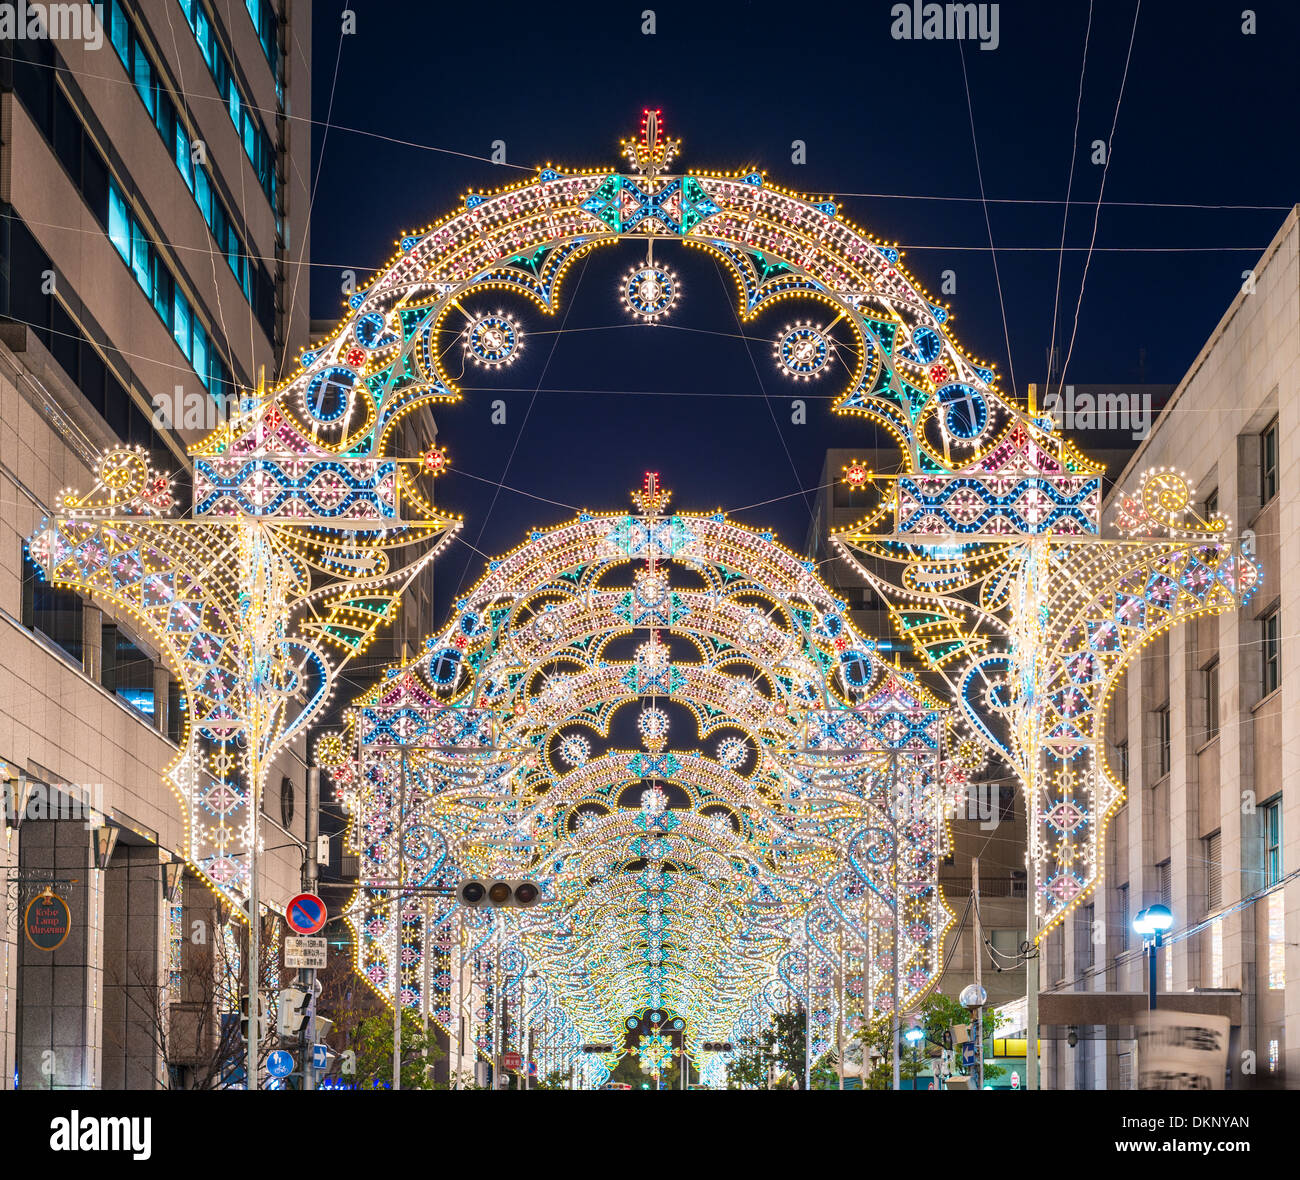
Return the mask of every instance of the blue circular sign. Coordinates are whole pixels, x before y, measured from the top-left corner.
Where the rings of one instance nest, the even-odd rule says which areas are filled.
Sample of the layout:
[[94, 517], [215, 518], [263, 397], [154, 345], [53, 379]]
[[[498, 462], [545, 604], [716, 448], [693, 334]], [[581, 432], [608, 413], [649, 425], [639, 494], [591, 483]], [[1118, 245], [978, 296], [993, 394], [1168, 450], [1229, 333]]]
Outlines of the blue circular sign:
[[289, 1075], [294, 1069], [294, 1059], [291, 1053], [285, 1050], [275, 1050], [267, 1056], [267, 1070], [272, 1077], [281, 1078]]

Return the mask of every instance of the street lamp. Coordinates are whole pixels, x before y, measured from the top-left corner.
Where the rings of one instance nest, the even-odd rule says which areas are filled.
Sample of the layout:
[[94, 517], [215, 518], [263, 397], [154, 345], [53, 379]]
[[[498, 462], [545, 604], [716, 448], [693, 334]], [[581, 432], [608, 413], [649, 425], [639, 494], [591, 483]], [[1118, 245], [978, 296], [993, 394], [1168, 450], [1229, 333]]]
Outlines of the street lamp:
[[1162, 935], [1173, 926], [1173, 916], [1171, 910], [1165, 905], [1157, 903], [1138, 912], [1132, 923], [1134, 931], [1142, 935], [1148, 960], [1149, 1010], [1154, 1011], [1157, 1006], [1157, 965], [1158, 951], [1162, 944]]
[[959, 996], [959, 1002], [965, 1007], [971, 1010], [975, 1027], [976, 1057], [977, 1068], [976, 1077], [976, 1089], [982, 1089], [984, 1082], [984, 1040], [982, 1010], [987, 1002], [987, 991], [980, 983], [971, 983], [962, 990]]
[[917, 1053], [920, 1042], [925, 1039], [925, 1030], [918, 1017], [913, 1016], [909, 1025], [903, 1034], [903, 1039], [911, 1045], [913, 1061], [913, 1089], [918, 1089], [919, 1067]]

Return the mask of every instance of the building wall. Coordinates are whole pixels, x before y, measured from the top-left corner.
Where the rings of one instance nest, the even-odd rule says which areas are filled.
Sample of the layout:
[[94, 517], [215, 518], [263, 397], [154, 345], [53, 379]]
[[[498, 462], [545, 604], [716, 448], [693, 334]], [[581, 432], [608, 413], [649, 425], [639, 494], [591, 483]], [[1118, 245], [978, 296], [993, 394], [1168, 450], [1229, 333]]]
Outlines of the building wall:
[[[278, 80], [244, 4], [216, 5], [209, 0], [107, 0], [101, 10], [110, 29], [127, 30], [150, 83], [145, 97], [106, 30], [99, 49], [79, 40], [4, 45], [14, 60], [0, 68], [0, 202], [5, 206], [0, 254], [0, 645], [0, 780], [50, 785], [91, 810], [73, 819], [25, 818], [20, 826], [0, 825], [0, 864], [8, 878], [0, 940], [0, 1087], [50, 1086], [133, 1088], [160, 1085], [159, 1051], [147, 1017], [152, 971], [164, 978], [170, 947], [160, 865], [181, 854], [182, 813], [161, 776], [177, 754], [166, 709], [170, 674], [152, 641], [101, 603], [82, 602], [80, 660], [24, 621], [24, 540], [50, 512], [59, 489], [91, 487], [94, 456], [119, 441], [142, 445], [187, 485], [185, 446], [214, 426], [224, 389], [186, 352], [110, 236], [104, 207], [110, 181], [210, 342], [237, 386], [248, 388], [285, 372], [307, 340], [308, 189], [310, 174], [310, 5], [303, 0], [275, 0]], [[263, 897], [274, 912], [299, 888], [305, 807], [305, 749], [300, 742], [273, 770], [263, 807]], [[188, 186], [154, 115], [165, 98], [202, 160], [244, 256], [263, 267], [274, 291], [270, 318], [260, 315], [226, 259], [231, 239], [220, 242]], [[277, 192], [274, 204], [264, 190], [190, 24], [196, 10], [239, 87], [239, 109], [253, 111], [271, 139]], [[64, 946], [49, 954], [24, 943], [18, 910], [34, 887], [15, 876], [79, 879], [69, 890], [74, 929]], [[151, 718], [102, 685], [103, 625], [113, 623], [149, 665], [156, 710]], [[210, 407], [206, 422], [150, 422], [157, 397], [178, 389]], [[119, 840], [106, 871], [93, 867], [90, 828], [102, 822], [118, 829]], [[282, 781], [288, 778], [298, 801], [290, 825], [282, 822]], [[195, 879], [185, 891], [212, 897]]]
[[[1239, 532], [1254, 540], [1264, 581], [1246, 609], [1182, 626], [1149, 645], [1129, 669], [1112, 705], [1111, 766], [1119, 767], [1122, 747], [1128, 746], [1128, 796], [1109, 832], [1106, 881], [1096, 903], [1106, 920], [1094, 967], [1088, 967], [1068, 926], [1049, 937], [1043, 960], [1043, 987], [1141, 992], [1147, 987], [1139, 937], [1124, 928], [1140, 908], [1164, 900], [1165, 879], [1175, 923], [1157, 970], [1160, 992], [1223, 988], [1242, 994], [1242, 1021], [1230, 1048], [1231, 1085], [1300, 1085], [1300, 883], [1285, 880], [1300, 867], [1300, 673], [1291, 640], [1300, 619], [1300, 520], [1296, 491], [1300, 478], [1300, 224], [1293, 210], [1254, 270], [1254, 290], [1238, 294], [1122, 477], [1121, 489], [1149, 467], [1172, 466], [1192, 478], [1202, 507], [1213, 498]], [[1046, 1083], [1062, 1087], [1118, 1084], [1120, 1055], [1131, 1051], [1131, 1029], [1110, 1028], [1104, 1069], [1081, 1071], [1062, 1040], [1048, 1040]], [[1281, 801], [1280, 902], [1257, 896], [1273, 882], [1265, 860], [1266, 801]], [[1263, 618], [1279, 609], [1280, 683], [1274, 691], [1265, 690]], [[1261, 483], [1262, 433], [1276, 420], [1277, 492], [1268, 498]], [[1217, 660], [1217, 734], [1211, 730], [1213, 681], [1205, 672]], [[1169, 707], [1169, 751], [1163, 759], [1159, 709]], [[1101, 1038], [1105, 1028], [1079, 1032]], [[1160, 1005], [1176, 1009], [1176, 994]]]

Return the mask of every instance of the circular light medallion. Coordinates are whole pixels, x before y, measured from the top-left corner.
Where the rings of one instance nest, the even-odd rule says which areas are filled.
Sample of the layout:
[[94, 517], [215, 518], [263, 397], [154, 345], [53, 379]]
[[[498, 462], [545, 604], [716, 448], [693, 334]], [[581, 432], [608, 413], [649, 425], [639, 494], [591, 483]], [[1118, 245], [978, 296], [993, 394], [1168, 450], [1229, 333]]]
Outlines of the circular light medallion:
[[305, 407], [309, 416], [318, 423], [331, 423], [343, 418], [350, 412], [357, 375], [354, 370], [343, 366], [331, 366], [320, 371], [312, 377], [304, 393]]
[[626, 278], [622, 294], [625, 305], [636, 317], [652, 322], [669, 313], [677, 298], [678, 286], [676, 276], [666, 269], [656, 266], [645, 266], [631, 272]]
[[787, 375], [797, 380], [807, 380], [820, 375], [826, 368], [833, 353], [833, 346], [823, 333], [809, 324], [798, 324], [786, 330], [776, 342], [775, 351], [778, 362]]
[[522, 349], [522, 339], [520, 331], [512, 320], [500, 314], [482, 316], [466, 330], [464, 338], [465, 349], [476, 362], [486, 367], [496, 367], [511, 363]]

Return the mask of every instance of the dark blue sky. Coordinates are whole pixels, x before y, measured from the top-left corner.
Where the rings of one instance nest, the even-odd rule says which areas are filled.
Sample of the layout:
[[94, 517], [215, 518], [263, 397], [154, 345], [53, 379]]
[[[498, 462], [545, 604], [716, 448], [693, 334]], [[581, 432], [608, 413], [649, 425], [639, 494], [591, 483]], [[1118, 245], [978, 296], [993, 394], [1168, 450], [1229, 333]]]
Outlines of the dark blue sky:
[[[835, 194], [848, 218], [905, 248], [907, 266], [936, 297], [944, 269], [956, 272], [955, 333], [969, 353], [996, 362], [1006, 387], [1044, 381], [1088, 0], [999, 4], [999, 49], [965, 45], [977, 156], [957, 43], [891, 39], [891, 3], [829, 5], [683, 4], [646, 0], [589, 5], [376, 3], [356, 0], [357, 34], [340, 39], [337, 2], [315, 3], [313, 110], [319, 181], [311, 217], [314, 317], [334, 318], [345, 267], [363, 276], [391, 256], [396, 238], [445, 214], [469, 190], [515, 182], [527, 173], [488, 162], [494, 140], [504, 140], [511, 165], [616, 166], [618, 139], [634, 132], [644, 105], [662, 108], [669, 133], [683, 139], [683, 169], [764, 168], [774, 182], [817, 195]], [[808, 497], [828, 446], [872, 446], [867, 424], [828, 413], [829, 385], [792, 387], [771, 364], [771, 337], [799, 310], [785, 304], [739, 333], [728, 280], [700, 254], [669, 245], [659, 254], [683, 279], [680, 306], [666, 325], [632, 325], [613, 288], [644, 249], [631, 243], [598, 252], [572, 272], [556, 322], [514, 305], [531, 337], [522, 361], [500, 374], [471, 378], [465, 401], [436, 415], [454, 470], [440, 484], [439, 503], [466, 515], [465, 541], [492, 555], [513, 547], [527, 528], [566, 520], [572, 507], [621, 508], [645, 469], [659, 469], [681, 508], [737, 507], [781, 498], [740, 518], [773, 527], [797, 549], [809, 524]], [[1254, 1], [1258, 33], [1242, 35], [1244, 2], [1142, 1], [1067, 382], [1177, 382], [1300, 194], [1295, 138], [1300, 4]], [[1093, 11], [1061, 287], [1058, 340], [1069, 343], [1103, 170], [1090, 162], [1092, 141], [1109, 138], [1136, 9], [1128, 0], [1098, 0]], [[482, 559], [461, 543], [438, 563], [442, 601], [479, 576]], [[808, 397], [808, 425], [791, 425], [790, 399]], [[497, 396], [507, 401], [507, 426], [491, 426], [489, 404]], [[998, 260], [996, 277], [980, 191], [981, 172]], [[641, 35], [643, 9], [656, 10], [657, 35]], [[791, 164], [792, 140], [806, 142], [807, 163]]]

